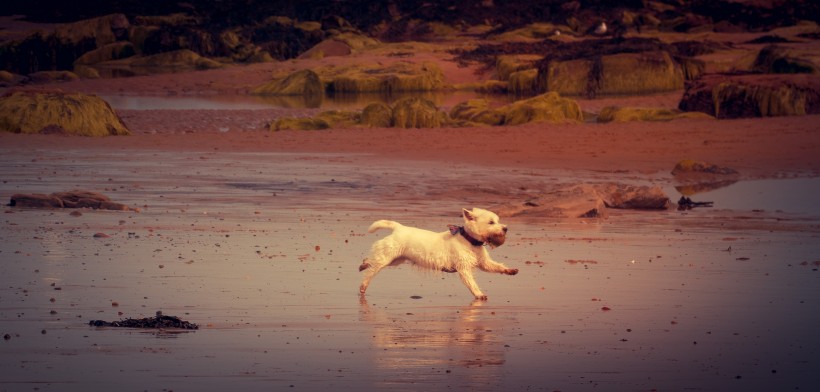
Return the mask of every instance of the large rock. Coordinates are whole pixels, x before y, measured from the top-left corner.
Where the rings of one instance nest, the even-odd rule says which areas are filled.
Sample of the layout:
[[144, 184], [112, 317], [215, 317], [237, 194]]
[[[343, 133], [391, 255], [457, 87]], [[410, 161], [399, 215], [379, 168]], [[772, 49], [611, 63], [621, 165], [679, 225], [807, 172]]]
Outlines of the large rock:
[[503, 115], [502, 125], [518, 125], [531, 122], [574, 123], [583, 121], [583, 115], [577, 102], [571, 99], [561, 97], [558, 93], [552, 92], [531, 98], [517, 101], [511, 104], [498, 109]]
[[539, 69], [538, 76], [536, 81], [539, 91], [554, 91], [564, 95], [594, 96], [604, 94], [642, 94], [676, 90], [684, 88], [685, 75], [680, 65], [665, 51], [652, 51], [636, 53], [621, 53], [589, 58], [548, 62]]
[[609, 214], [607, 209], [658, 210], [666, 210], [672, 203], [660, 187], [654, 186], [640, 186], [612, 183], [604, 184], [582, 184], [562, 187], [517, 204], [503, 206], [495, 209], [501, 216], [537, 216], [557, 218], [606, 218]]
[[472, 99], [455, 105], [450, 111], [449, 115], [452, 120], [477, 123], [482, 123], [488, 125], [500, 125], [503, 121], [503, 114], [491, 109], [488, 99]]
[[435, 128], [447, 123], [447, 114], [438, 110], [434, 103], [428, 100], [421, 98], [412, 97], [399, 100], [394, 104], [392, 114], [392, 126], [399, 128]]
[[304, 70], [296, 71], [285, 77], [280, 79], [274, 80], [254, 89], [251, 93], [261, 95], [303, 95], [307, 96], [324, 94], [324, 86], [318, 74], [310, 70], [306, 69]]
[[200, 70], [220, 68], [225, 66], [218, 62], [202, 56], [195, 52], [187, 49], [175, 50], [142, 57], [131, 57], [124, 60], [119, 60], [120, 64], [132, 67], [139, 67], [152, 68], [160, 70]]
[[752, 70], [756, 72], [769, 73], [784, 73], [788, 74], [795, 73], [806, 73], [815, 74], [820, 73], [820, 68], [809, 59], [803, 57], [796, 50], [792, 50], [781, 46], [771, 45], [760, 50], [752, 66]]
[[688, 86], [679, 105], [680, 110], [702, 112], [721, 119], [814, 114], [820, 113], [820, 76], [812, 74], [731, 75], [714, 74], [704, 76], [698, 81]]
[[108, 103], [96, 96], [77, 93], [49, 92], [38, 91], [15, 91], [0, 97], [0, 131], [19, 133], [59, 133], [87, 136], [129, 135], [130, 132]]
[[136, 54], [135, 48], [131, 42], [123, 41], [108, 44], [91, 51], [85, 53], [74, 62], [75, 67], [78, 65], [90, 65], [108, 61], [117, 60], [130, 57]]
[[344, 128], [359, 125], [361, 120], [361, 114], [357, 112], [334, 110], [330, 110], [319, 113], [316, 117], [304, 117], [300, 118], [294, 117], [287, 117], [278, 119], [270, 125], [270, 130], [274, 131], [287, 130], [319, 130], [331, 128]]
[[719, 166], [715, 164], [705, 162], [691, 159], [684, 159], [677, 163], [671, 172], [672, 175], [678, 177], [692, 175], [728, 175], [732, 176], [740, 174], [736, 170], [728, 167]]
[[368, 65], [356, 65], [339, 68], [330, 68], [319, 71], [320, 76], [327, 81], [327, 92], [342, 94], [351, 94], [366, 92], [381, 92], [386, 93], [408, 91], [433, 91], [443, 89], [445, 85], [443, 73], [435, 63], [423, 63], [419, 64], [407, 62], [398, 62], [388, 66]]
[[391, 127], [392, 121], [392, 110], [386, 103], [376, 102], [367, 105], [363, 110], [361, 116], [361, 124], [367, 126], [381, 128]]

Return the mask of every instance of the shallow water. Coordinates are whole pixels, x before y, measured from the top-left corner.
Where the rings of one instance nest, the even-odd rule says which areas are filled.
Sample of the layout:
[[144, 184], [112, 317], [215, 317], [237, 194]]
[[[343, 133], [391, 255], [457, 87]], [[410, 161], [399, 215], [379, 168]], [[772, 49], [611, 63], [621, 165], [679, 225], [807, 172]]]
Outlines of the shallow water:
[[[57, 151], [4, 151], [0, 198], [16, 192], [49, 192], [74, 188], [100, 190], [117, 201], [141, 207], [141, 212], [84, 211], [77, 218], [65, 210], [5, 209], [0, 234], [0, 333], [11, 337], [0, 343], [0, 390], [80, 390], [131, 387], [141, 390], [235, 389], [494, 390], [808, 390], [820, 382], [816, 370], [820, 344], [815, 337], [820, 318], [818, 221], [775, 211], [756, 218], [728, 207], [647, 213], [619, 212], [602, 221], [505, 220], [511, 230], [507, 243], [491, 252], [496, 259], [522, 271], [516, 277], [476, 273], [476, 278], [491, 300], [475, 303], [457, 278], [449, 274], [423, 274], [401, 266], [376, 276], [365, 299], [358, 297], [359, 265], [370, 244], [385, 233], [366, 234], [368, 223], [383, 217], [438, 231], [457, 221], [463, 201], [439, 192], [443, 186], [459, 189], [476, 172], [501, 184], [496, 193], [477, 193], [469, 204], [484, 205], [515, 194], [516, 185], [535, 182], [595, 181], [595, 174], [534, 173], [460, 165], [438, 174], [434, 165], [414, 161], [374, 165], [365, 157], [316, 154], [277, 154], [130, 152], [125, 160], [119, 152]], [[157, 309], [201, 325], [201, 330], [180, 333], [88, 327], [88, 320], [152, 316]], [[110, 237], [93, 238], [98, 231]]]
[[[709, 201], [714, 202], [713, 208], [761, 212], [775, 212], [812, 217], [820, 217], [820, 204], [817, 198], [820, 193], [820, 178], [789, 178], [785, 179], [768, 179], [748, 180], [732, 183], [722, 187], [690, 196], [693, 201]], [[670, 198], [674, 201], [682, 195], [670, 186], [665, 189]]]
[[115, 109], [126, 110], [190, 110], [195, 109], [218, 110], [255, 110], [275, 108], [290, 108], [294, 109], [311, 108], [334, 109], [361, 109], [370, 103], [381, 102], [392, 104], [397, 100], [408, 97], [422, 97], [430, 100], [438, 106], [450, 107], [458, 103], [469, 99], [482, 98], [489, 100], [493, 104], [500, 105], [512, 102], [516, 97], [504, 95], [489, 95], [466, 91], [444, 91], [440, 92], [415, 92], [384, 94], [379, 93], [312, 97], [292, 96], [219, 95], [169, 96], [99, 95]]

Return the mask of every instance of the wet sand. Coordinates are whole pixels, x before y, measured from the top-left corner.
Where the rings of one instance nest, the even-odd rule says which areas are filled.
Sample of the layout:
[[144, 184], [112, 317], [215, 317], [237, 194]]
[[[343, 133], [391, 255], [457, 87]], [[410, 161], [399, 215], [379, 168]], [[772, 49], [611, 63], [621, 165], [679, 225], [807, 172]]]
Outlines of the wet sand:
[[[477, 273], [477, 280], [491, 299], [475, 303], [457, 278], [448, 274], [421, 274], [407, 267], [383, 272], [373, 282], [365, 300], [358, 296], [359, 264], [371, 242], [384, 234], [366, 234], [368, 223], [384, 217], [437, 231], [459, 221], [460, 207], [497, 205], [564, 184], [615, 181], [672, 184], [667, 170], [656, 172], [654, 162], [628, 161], [625, 170], [531, 160], [521, 163], [481, 165], [476, 156], [427, 152], [414, 159], [365, 153], [356, 142], [336, 152], [308, 140], [333, 140], [341, 130], [322, 133], [238, 134], [250, 140], [208, 144], [200, 134], [152, 134], [103, 139], [2, 135], [2, 197], [17, 192], [48, 192], [73, 188], [99, 190], [141, 212], [84, 211], [72, 217], [69, 210], [4, 209], [0, 332], [10, 336], [3, 344], [1, 390], [81, 390], [127, 386], [143, 390], [245, 389], [484, 390], [807, 390], [820, 381], [816, 372], [818, 353], [818, 213], [738, 209], [725, 205], [685, 212], [614, 211], [607, 219], [504, 218], [512, 233], [505, 245], [492, 251], [496, 258], [521, 271], [516, 277]], [[158, 310], [201, 325], [197, 332], [153, 331], [88, 327], [88, 320], [150, 317]], [[781, 164], [747, 171], [757, 178], [772, 172], [807, 177], [785, 160]], [[261, 140], [300, 144], [292, 153], [276, 142], [238, 151]], [[390, 131], [398, 138], [438, 131]], [[475, 186], [476, 178], [498, 185], [493, 188]], [[166, 143], [179, 138], [189, 144]]]

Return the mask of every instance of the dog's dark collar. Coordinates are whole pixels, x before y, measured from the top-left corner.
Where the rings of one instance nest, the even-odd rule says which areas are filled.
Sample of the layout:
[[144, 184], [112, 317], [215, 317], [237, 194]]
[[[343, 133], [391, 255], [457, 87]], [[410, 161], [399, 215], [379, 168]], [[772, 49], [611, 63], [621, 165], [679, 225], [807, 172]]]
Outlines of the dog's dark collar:
[[464, 230], [463, 226], [448, 225], [451, 234], [454, 235], [459, 234], [463, 236], [471, 245], [476, 246], [482, 246], [486, 243], [471, 236]]

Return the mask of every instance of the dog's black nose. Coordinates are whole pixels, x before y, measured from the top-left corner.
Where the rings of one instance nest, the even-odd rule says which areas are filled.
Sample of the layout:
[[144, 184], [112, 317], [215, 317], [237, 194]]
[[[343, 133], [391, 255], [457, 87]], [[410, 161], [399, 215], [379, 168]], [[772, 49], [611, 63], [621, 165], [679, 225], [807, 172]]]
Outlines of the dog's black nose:
[[503, 232], [506, 233], [508, 229], [507, 226], [504, 226], [503, 228]]

